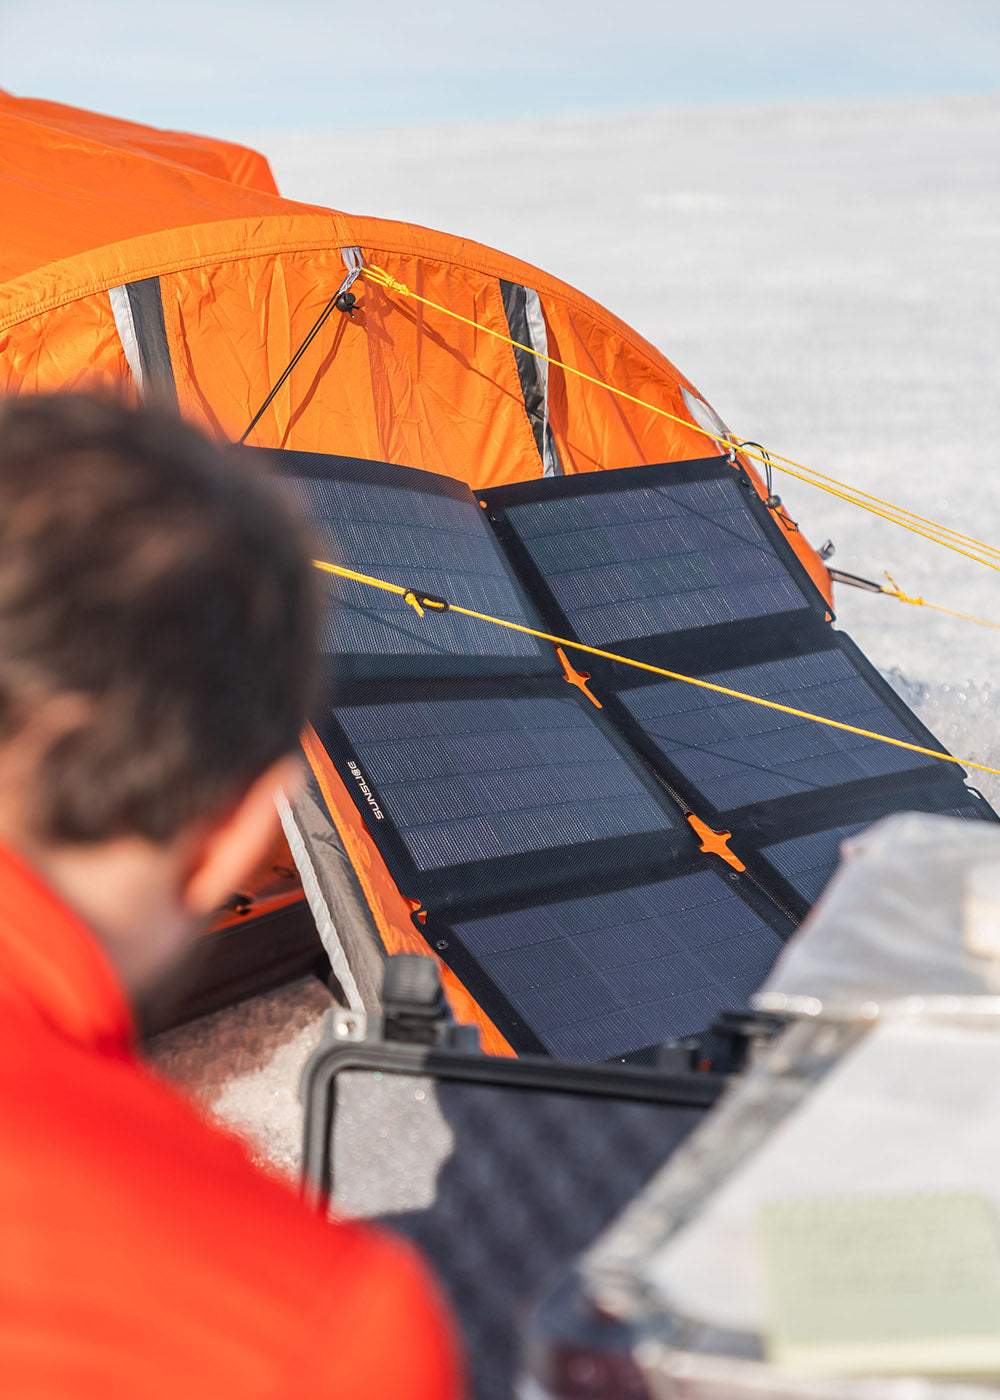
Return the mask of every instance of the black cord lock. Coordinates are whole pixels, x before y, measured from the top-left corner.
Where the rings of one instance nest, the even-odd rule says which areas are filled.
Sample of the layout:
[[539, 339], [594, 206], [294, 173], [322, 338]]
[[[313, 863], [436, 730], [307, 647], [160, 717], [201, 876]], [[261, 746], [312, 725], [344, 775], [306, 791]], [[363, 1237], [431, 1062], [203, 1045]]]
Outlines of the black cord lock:
[[404, 601], [416, 611], [419, 617], [423, 617], [425, 610], [440, 611], [446, 611], [450, 608], [448, 601], [435, 595], [426, 594], [410, 589], [403, 595]]

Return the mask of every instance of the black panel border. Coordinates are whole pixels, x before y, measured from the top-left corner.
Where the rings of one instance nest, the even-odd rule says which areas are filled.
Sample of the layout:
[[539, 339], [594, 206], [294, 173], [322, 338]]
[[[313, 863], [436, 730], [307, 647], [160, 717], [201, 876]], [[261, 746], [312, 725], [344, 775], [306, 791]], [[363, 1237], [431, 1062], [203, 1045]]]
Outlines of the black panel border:
[[445, 496], [458, 501], [477, 500], [466, 483], [455, 478], [427, 470], [379, 460], [343, 455], [246, 445], [238, 450], [259, 460], [265, 460], [274, 475], [282, 477], [304, 477], [314, 480], [352, 481], [364, 485], [399, 488], [422, 494]]

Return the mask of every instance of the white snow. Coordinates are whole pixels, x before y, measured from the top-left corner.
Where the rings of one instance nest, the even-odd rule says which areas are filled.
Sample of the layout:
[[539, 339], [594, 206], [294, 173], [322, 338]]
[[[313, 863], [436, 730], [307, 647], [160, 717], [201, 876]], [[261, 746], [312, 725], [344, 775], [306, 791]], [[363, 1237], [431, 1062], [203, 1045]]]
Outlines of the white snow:
[[266, 995], [253, 998], [158, 1036], [149, 1046], [150, 1059], [163, 1074], [195, 1094], [210, 1116], [247, 1137], [256, 1158], [294, 1176], [300, 1159], [302, 1112], [298, 1099], [298, 1085], [304, 1063], [319, 1041], [323, 1013], [334, 1004], [325, 987], [314, 977], [290, 983]]
[[[421, 223], [487, 242], [543, 267], [603, 302], [666, 352], [740, 435], [981, 540], [1000, 546], [1000, 499], [996, 478], [1000, 444], [1000, 97], [775, 105], [586, 116], [544, 122], [392, 131], [280, 134], [260, 140], [285, 195], [348, 210]], [[952, 752], [1000, 768], [994, 696], [1000, 693], [1000, 637], [995, 630], [843, 588], [837, 596], [838, 620]], [[299, 985], [160, 1039], [158, 1060], [227, 1118], [251, 1130], [265, 1151], [287, 1165], [296, 1157], [298, 1116], [288, 1105], [318, 1017], [315, 994]], [[794, 480], [776, 477], [776, 488], [814, 545], [833, 537], [836, 567], [875, 579], [887, 568], [905, 592], [1000, 623], [998, 574]], [[280, 1044], [257, 1031], [278, 1017], [293, 1029]], [[974, 784], [1000, 804], [1000, 780], [972, 774]]]

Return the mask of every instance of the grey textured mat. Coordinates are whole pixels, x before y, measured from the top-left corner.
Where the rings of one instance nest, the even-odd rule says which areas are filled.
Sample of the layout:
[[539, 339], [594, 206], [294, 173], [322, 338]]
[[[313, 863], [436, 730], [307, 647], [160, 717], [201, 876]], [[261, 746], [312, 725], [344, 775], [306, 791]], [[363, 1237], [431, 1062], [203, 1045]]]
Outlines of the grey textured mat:
[[660, 1166], [702, 1116], [703, 1110], [483, 1086], [437, 1084], [427, 1079], [352, 1070], [338, 1077], [338, 1111], [333, 1137], [334, 1199], [337, 1210], [379, 1218], [412, 1239], [431, 1261], [457, 1313], [473, 1377], [476, 1400], [508, 1400], [518, 1361], [518, 1323], [523, 1308], [554, 1271], [588, 1245]]

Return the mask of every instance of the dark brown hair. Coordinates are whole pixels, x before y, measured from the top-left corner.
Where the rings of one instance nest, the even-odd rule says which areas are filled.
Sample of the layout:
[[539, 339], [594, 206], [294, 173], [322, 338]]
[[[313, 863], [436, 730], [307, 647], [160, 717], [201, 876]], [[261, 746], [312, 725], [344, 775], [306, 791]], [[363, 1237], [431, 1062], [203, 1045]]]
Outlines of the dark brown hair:
[[302, 533], [270, 486], [256, 478], [248, 462], [226, 454], [174, 414], [155, 408], [136, 411], [87, 396], [64, 395], [10, 399], [0, 404], [0, 742], [14, 742], [41, 704], [66, 696], [77, 717], [58, 731], [37, 772], [36, 834], [53, 841], [94, 842], [129, 833], [161, 842], [233, 800], [272, 762], [293, 749], [309, 705], [314, 681], [314, 587]]

